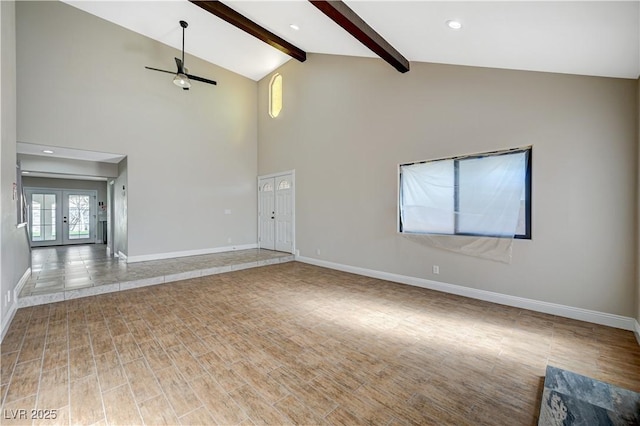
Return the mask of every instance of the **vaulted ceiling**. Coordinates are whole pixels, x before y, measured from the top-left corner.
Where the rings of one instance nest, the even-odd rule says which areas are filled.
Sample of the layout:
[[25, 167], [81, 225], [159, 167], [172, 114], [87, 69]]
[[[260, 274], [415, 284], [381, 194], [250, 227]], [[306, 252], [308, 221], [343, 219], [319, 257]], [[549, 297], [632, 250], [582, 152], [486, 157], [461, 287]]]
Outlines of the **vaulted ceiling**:
[[[407, 1], [385, 0], [370, 1], [344, 0], [346, 5], [406, 59], [413, 61], [624, 78], [637, 78], [640, 74], [640, 1]], [[189, 21], [185, 49], [188, 53], [257, 81], [290, 59], [290, 56], [252, 36], [187, 0], [151, 1], [64, 1], [68, 4], [180, 50], [182, 41], [179, 20]], [[272, 1], [226, 1], [222, 2], [277, 36], [307, 52], [366, 57], [379, 57], [307, 0]], [[462, 23], [462, 28], [454, 30], [446, 26], [449, 19]]]

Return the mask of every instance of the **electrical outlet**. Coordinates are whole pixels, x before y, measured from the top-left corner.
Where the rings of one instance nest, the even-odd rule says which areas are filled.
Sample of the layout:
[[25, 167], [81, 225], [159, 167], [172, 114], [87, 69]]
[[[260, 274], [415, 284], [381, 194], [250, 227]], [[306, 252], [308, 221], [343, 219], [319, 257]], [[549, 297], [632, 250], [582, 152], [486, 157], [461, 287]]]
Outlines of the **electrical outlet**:
[[225, 215], [231, 215], [232, 212], [231, 209], [225, 209], [224, 212]]
[[227, 241], [229, 243], [233, 242], [232, 241], [232, 238], [228, 238]]
[[439, 266], [437, 265], [433, 265], [432, 270], [433, 274], [439, 274]]
[[316, 255], [320, 255], [321, 253], [321, 251], [318, 247], [316, 250]]

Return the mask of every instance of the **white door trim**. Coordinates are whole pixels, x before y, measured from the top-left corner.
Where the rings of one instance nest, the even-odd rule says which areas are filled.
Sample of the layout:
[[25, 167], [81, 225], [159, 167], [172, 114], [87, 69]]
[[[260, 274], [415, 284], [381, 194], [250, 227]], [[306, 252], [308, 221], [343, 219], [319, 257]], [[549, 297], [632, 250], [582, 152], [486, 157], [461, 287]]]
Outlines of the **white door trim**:
[[[296, 190], [295, 169], [291, 170], [258, 176], [256, 181], [257, 183], [257, 206], [259, 210], [260, 197], [259, 184], [261, 179], [273, 178], [290, 175], [293, 187], [292, 198], [292, 246], [291, 253], [296, 254]], [[258, 233], [257, 237], [258, 247], [260, 247], [260, 241], [259, 241], [261, 233], [260, 217], [257, 214], [257, 229]]]
[[288, 175], [292, 175], [292, 178], [295, 178], [295, 169], [291, 170], [280, 172], [263, 175], [258, 176], [258, 180], [263, 179], [269, 178], [273, 178]]

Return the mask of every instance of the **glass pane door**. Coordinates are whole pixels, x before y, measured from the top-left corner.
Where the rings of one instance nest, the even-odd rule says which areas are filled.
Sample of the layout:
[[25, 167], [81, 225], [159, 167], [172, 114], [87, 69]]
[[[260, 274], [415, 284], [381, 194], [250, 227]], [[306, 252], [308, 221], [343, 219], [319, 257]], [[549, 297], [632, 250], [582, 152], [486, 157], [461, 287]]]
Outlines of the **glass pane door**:
[[85, 239], [90, 238], [90, 196], [86, 195], [69, 194], [68, 197], [68, 218], [69, 234], [68, 238], [72, 240]]
[[96, 196], [95, 191], [77, 191], [65, 190], [63, 193], [63, 216], [62, 220], [63, 224], [63, 244], [91, 243], [95, 241], [96, 207]]
[[61, 244], [60, 228], [56, 219], [59, 218], [59, 209], [60, 207], [58, 203], [59, 193], [53, 191], [49, 192], [43, 191], [25, 191], [29, 205], [29, 227], [32, 246]]
[[29, 204], [29, 229], [32, 246], [64, 245], [71, 244], [85, 244], [95, 242], [96, 236], [97, 190], [63, 190], [36, 188], [25, 188], [25, 194]]

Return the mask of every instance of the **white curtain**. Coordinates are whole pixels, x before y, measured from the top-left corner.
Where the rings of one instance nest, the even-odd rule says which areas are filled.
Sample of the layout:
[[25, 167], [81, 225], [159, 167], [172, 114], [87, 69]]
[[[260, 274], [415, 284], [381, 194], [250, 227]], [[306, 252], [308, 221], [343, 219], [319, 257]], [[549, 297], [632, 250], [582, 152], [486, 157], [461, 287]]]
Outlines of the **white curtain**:
[[528, 151], [504, 154], [436, 161], [401, 166], [400, 215], [403, 233], [413, 237], [418, 236], [432, 245], [465, 254], [509, 262], [511, 258], [512, 239], [518, 233], [523, 233], [523, 224], [526, 170], [528, 161]]
[[521, 200], [524, 196], [526, 165], [527, 161], [525, 152], [464, 160], [459, 162], [459, 189], [458, 233], [466, 234], [487, 235], [506, 237], [513, 237], [516, 233], [521, 207]]
[[455, 221], [454, 212], [454, 160], [446, 160], [410, 165], [401, 167], [402, 178], [401, 201], [401, 215], [404, 232], [443, 234], [453, 234]]

